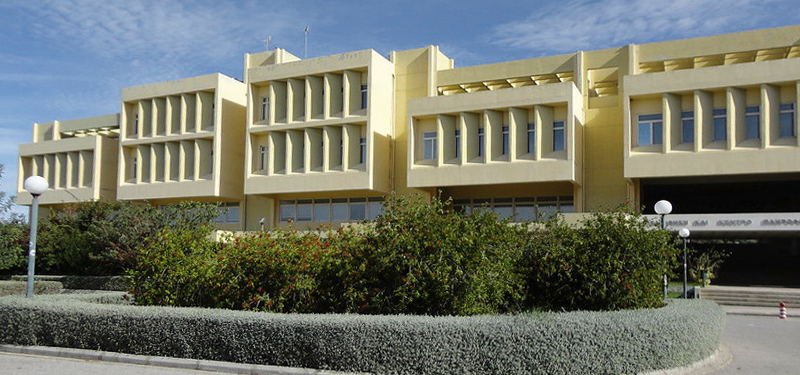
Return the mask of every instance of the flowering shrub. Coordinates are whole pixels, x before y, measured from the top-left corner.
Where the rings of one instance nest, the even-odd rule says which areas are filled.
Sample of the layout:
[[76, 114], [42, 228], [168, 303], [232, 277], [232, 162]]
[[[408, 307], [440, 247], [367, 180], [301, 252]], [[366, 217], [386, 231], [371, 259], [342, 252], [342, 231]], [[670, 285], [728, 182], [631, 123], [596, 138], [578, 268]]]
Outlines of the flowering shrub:
[[131, 272], [134, 297], [138, 304], [215, 307], [276, 312], [347, 312], [371, 314], [468, 315], [522, 312], [536, 309], [559, 310], [608, 310], [661, 306], [660, 276], [670, 270], [677, 252], [669, 233], [651, 228], [642, 216], [621, 210], [595, 214], [579, 228], [570, 227], [557, 217], [543, 226], [511, 225], [485, 210], [464, 215], [447, 210], [448, 202], [435, 198], [430, 203], [421, 198], [391, 197], [385, 201], [384, 213], [375, 222], [337, 231], [329, 229], [306, 233], [289, 230], [252, 234], [223, 243], [210, 242], [203, 229], [174, 231], [169, 229], [156, 236], [138, 253], [136, 265]]
[[568, 310], [611, 310], [660, 306], [664, 303], [660, 280], [664, 274], [670, 274], [676, 263], [678, 252], [673, 235], [666, 231], [655, 229], [647, 219], [624, 208], [613, 211], [594, 213], [577, 228], [568, 227], [561, 219], [549, 220], [544, 230], [532, 232], [528, 242], [525, 260], [528, 296], [527, 306], [545, 309]]

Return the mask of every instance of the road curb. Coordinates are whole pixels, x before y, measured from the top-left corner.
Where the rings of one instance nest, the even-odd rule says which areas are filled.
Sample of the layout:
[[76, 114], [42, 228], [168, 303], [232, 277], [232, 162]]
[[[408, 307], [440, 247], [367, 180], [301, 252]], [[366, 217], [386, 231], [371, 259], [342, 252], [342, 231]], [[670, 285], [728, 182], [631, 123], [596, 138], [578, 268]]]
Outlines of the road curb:
[[723, 344], [711, 355], [704, 359], [689, 365], [675, 368], [651, 371], [637, 374], [638, 375], [703, 375], [722, 368], [730, 364], [733, 358], [733, 354], [729, 348]]
[[353, 373], [323, 370], [263, 365], [257, 365], [227, 362], [203, 360], [137, 355], [121, 353], [56, 347], [33, 346], [0, 345], [0, 353], [20, 354], [105, 362], [193, 370], [239, 374], [262, 375], [358, 375]]

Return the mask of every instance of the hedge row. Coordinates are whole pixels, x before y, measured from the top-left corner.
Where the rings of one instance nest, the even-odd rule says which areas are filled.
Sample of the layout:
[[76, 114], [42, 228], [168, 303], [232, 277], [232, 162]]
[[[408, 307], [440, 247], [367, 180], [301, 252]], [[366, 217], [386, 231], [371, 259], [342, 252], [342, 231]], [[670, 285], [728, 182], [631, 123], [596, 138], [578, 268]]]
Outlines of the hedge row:
[[[10, 280], [0, 281], [0, 296], [19, 295], [26, 295], [27, 291], [27, 283], [23, 281]], [[63, 288], [61, 282], [52, 281], [34, 281], [34, 295], [43, 294], [60, 294]]]
[[611, 310], [658, 307], [664, 304], [660, 280], [671, 270], [677, 254], [673, 235], [663, 230], [656, 230], [647, 219], [626, 209], [591, 214], [578, 229], [569, 225], [561, 217], [536, 225], [512, 225], [486, 210], [478, 210], [467, 215], [451, 211], [447, 200], [392, 196], [385, 200], [383, 214], [372, 223], [357, 228], [311, 232], [288, 230], [252, 233], [225, 243], [212, 243], [203, 227], [180, 231], [166, 230], [147, 241], [137, 253], [135, 266], [129, 273], [136, 304], [259, 310], [274, 312], [451, 315], [505, 314], [537, 310]]
[[0, 297], [0, 343], [19, 345], [40, 345], [92, 349], [146, 355], [165, 356], [382, 374], [612, 374], [633, 373], [688, 365], [712, 355], [718, 347], [725, 316], [719, 305], [703, 300], [678, 300], [663, 308], [605, 312], [580, 312], [458, 317], [356, 315], [344, 314], [280, 314], [212, 309], [102, 305], [53, 296], [43, 296], [32, 300], [16, 297]]
[[[121, 276], [69, 276], [47, 275], [36, 275], [34, 279], [44, 281], [56, 281], [62, 284], [64, 289], [91, 290], [120, 291], [128, 291], [130, 282], [129, 277]], [[11, 277], [11, 280], [26, 282], [28, 276], [22, 275], [15, 275]]]

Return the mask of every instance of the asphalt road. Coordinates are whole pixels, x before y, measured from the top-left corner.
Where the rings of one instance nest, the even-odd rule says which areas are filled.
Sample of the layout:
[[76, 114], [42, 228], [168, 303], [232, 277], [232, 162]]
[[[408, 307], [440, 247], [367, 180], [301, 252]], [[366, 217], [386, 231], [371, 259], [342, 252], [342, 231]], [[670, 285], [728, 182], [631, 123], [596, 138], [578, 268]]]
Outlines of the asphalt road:
[[723, 342], [732, 352], [732, 361], [724, 367], [710, 372], [701, 372], [710, 375], [795, 375], [800, 374], [800, 318], [780, 319], [776, 316], [760, 316], [728, 315], [726, 327], [723, 336]]

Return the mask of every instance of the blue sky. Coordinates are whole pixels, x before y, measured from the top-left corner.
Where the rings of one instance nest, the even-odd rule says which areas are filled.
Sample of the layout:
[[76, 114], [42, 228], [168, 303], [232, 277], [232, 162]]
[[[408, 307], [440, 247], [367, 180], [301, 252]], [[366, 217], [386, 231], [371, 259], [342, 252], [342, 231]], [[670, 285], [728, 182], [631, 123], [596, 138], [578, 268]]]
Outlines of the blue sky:
[[15, 194], [18, 144], [31, 142], [32, 123], [88, 117], [119, 112], [120, 88], [217, 72], [242, 79], [243, 54], [264, 51], [263, 39], [272, 35], [271, 47], [281, 47], [298, 56], [303, 56], [303, 27], [309, 26], [308, 58], [370, 48], [386, 56], [390, 51], [437, 45], [460, 66], [465, 66], [642, 43], [800, 24], [800, 0], [702, 0], [510, 1], [506, 0], [418, 1], [317, 1], [127, 0], [3, 0], [0, 6], [0, 164], [5, 165], [5, 175], [0, 181], [0, 191]]

